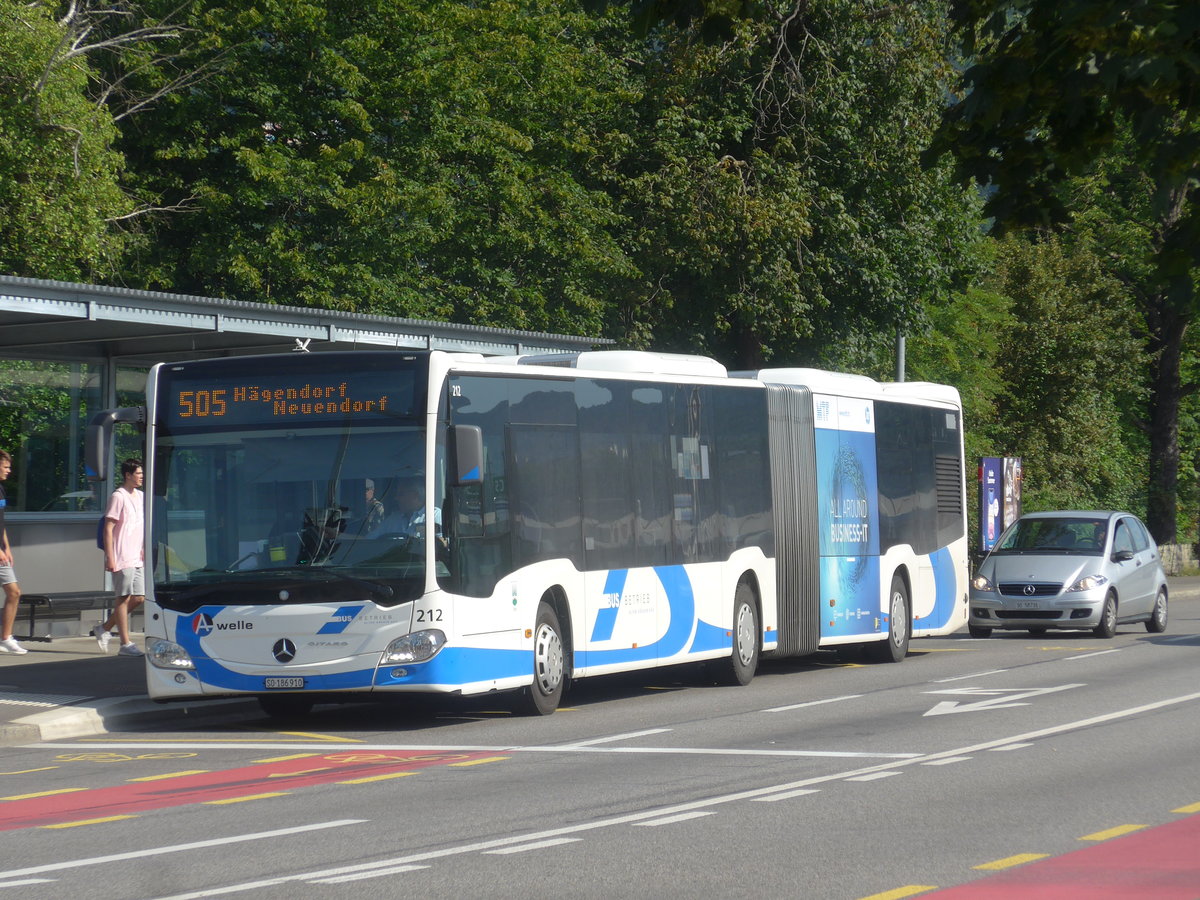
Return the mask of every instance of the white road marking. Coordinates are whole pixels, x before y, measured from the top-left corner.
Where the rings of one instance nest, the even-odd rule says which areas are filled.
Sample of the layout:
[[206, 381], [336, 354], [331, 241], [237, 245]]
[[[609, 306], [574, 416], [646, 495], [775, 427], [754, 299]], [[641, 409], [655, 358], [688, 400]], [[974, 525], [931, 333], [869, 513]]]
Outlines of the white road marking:
[[571, 749], [624, 740], [669, 732], [673, 729], [665, 728], [658, 728], [641, 731], [604, 737], [558, 745], [547, 745], [559, 749]]
[[[661, 747], [612, 747], [573, 745], [424, 745], [376, 744], [353, 743], [345, 745], [361, 752], [392, 751], [513, 753], [565, 753], [694, 755], [869, 759], [910, 759], [918, 757], [920, 753], [899, 753], [815, 750], [713, 748]], [[87, 749], [120, 747], [126, 749], [138, 749], [151, 746], [164, 749], [275, 750], [287, 749], [330, 751], [340, 745], [333, 744], [228, 743], [222, 742], [195, 744], [173, 742], [149, 744], [133, 742], [120, 744], [64, 743], [45, 743], [28, 745], [35, 748], [66, 748]]]
[[694, 811], [642, 822], [634, 823], [637, 827], [656, 827], [707, 816], [715, 814], [710, 811]]
[[847, 695], [843, 696], [811, 701], [771, 708], [764, 709], [763, 712], [771, 713], [787, 711], [824, 704], [860, 698], [864, 695]]
[[801, 789], [757, 798], [753, 798], [753, 802], [772, 802], [790, 799], [820, 792], [816, 789]]
[[944, 759], [925, 762], [921, 765], [932, 766], [936, 766], [947, 765], [971, 760], [974, 757], [968, 756], [959, 756], [957, 757], [949, 757]]
[[932, 681], [931, 683], [937, 684], [969, 679], [1007, 672], [1007, 669], [996, 669], [970, 674], [951, 677]]
[[377, 869], [419, 863], [471, 853], [480, 853], [499, 848], [574, 835], [598, 829], [659, 819], [669, 816], [745, 800], [754, 800], [860, 776], [1015, 745], [1021, 742], [1071, 732], [1185, 703], [1200, 701], [1200, 693], [1192, 693], [1003, 738], [924, 755], [917, 758], [883, 763], [861, 769], [812, 777], [798, 781], [711, 797], [664, 808], [634, 813], [536, 832], [428, 851], [421, 853], [331, 870], [320, 870], [267, 880], [248, 882], [167, 897], [158, 900], [196, 900], [294, 881], [305, 881], [343, 873], [372, 871]]
[[844, 780], [858, 782], [865, 782], [877, 780], [901, 774], [899, 771], [885, 771], [883, 772], [874, 772], [862, 775], [859, 775], [847, 778]]
[[1049, 688], [1019, 689], [1008, 689], [964, 688], [924, 692], [932, 694], [955, 694], [973, 696], [985, 696], [990, 698], [970, 703], [961, 703], [957, 701], [942, 701], [923, 715], [932, 716], [966, 712], [987, 711], [1017, 706], [1030, 705], [1021, 701], [1028, 698], [1084, 686], [1083, 684], [1069, 684]]
[[30, 875], [142, 858], [257, 840], [270, 839], [356, 824], [362, 824], [368, 821], [360, 819], [343, 819], [275, 830], [206, 840], [106, 855], [97, 857], [59, 862], [0, 872], [0, 880], [26, 875]]
[[307, 883], [314, 884], [336, 884], [384, 876], [425, 869], [430, 867], [419, 865], [401, 865], [394, 867], [362, 873], [324, 878], [313, 879]]
[[1068, 656], [1061, 658], [1065, 661], [1092, 658], [1097, 656], [1121, 652], [1120, 649], [1110, 649], [1073, 656]]
[[520, 853], [548, 848], [554, 846], [581, 841], [583, 839], [563, 837], [510, 847], [487, 851], [486, 853], [492, 855], [502, 855]]

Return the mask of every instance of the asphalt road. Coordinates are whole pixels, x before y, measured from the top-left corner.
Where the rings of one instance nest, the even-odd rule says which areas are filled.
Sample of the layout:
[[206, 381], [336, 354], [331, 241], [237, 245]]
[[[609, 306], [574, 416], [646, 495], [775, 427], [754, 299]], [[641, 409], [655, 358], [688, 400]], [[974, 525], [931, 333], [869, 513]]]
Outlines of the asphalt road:
[[960, 635], [917, 642], [901, 665], [865, 665], [824, 654], [798, 663], [768, 663], [748, 688], [715, 687], [695, 667], [582, 683], [548, 719], [515, 718], [483, 701], [321, 707], [305, 720], [284, 725], [254, 716], [185, 731], [131, 730], [5, 749], [0, 774], [0, 829], [6, 830], [0, 883], [28, 900], [86, 894], [93, 898], [251, 896], [258, 898], [397, 896], [564, 897], [793, 897], [857, 900], [864, 898], [1013, 896], [1018, 876], [1023, 900], [1042, 896], [1200, 898], [1200, 862], [1193, 851], [1200, 833], [1200, 715], [1200, 600], [1173, 601], [1169, 631], [1157, 636], [1127, 625], [1109, 642], [1085, 634], [1005, 635], [981, 641]]

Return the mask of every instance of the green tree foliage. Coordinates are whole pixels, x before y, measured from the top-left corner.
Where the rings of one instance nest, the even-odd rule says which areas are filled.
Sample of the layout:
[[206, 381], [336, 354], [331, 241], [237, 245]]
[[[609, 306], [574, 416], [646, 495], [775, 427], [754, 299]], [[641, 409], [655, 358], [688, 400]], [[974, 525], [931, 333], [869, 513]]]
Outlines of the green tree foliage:
[[706, 44], [691, 29], [655, 31], [643, 56], [647, 85], [635, 133], [652, 136], [627, 162], [618, 191], [627, 217], [636, 227], [633, 252], [646, 281], [641, 295], [623, 301], [623, 323], [647, 322], [646, 309], [660, 318], [647, 328], [661, 346], [705, 351], [744, 367], [822, 357], [825, 349], [848, 336], [920, 324], [925, 303], [943, 298], [967, 274], [978, 223], [974, 197], [950, 182], [945, 171], [922, 172], [917, 160], [944, 104], [938, 83], [945, 77], [944, 5], [933, 1], [901, 5], [825, 0], [791, 6], [764, 4], [757, 19], [740, 21], [731, 40]]
[[110, 277], [115, 270], [123, 237], [114, 224], [134, 208], [119, 186], [122, 159], [111, 147], [117, 134], [109, 108], [92, 95], [93, 73], [85, 48], [72, 41], [79, 36], [70, 17], [59, 18], [57, 3], [0, 0], [0, 271], [14, 275], [75, 280]]
[[199, 5], [187, 23], [205, 33], [214, 73], [194, 89], [167, 97], [156, 115], [128, 132], [125, 144], [139, 188], [169, 203], [190, 203], [196, 211], [156, 221], [153, 243], [133, 265], [141, 284], [237, 298], [575, 333], [599, 333], [604, 323], [604, 285], [628, 276], [630, 264], [607, 229], [615, 216], [608, 196], [581, 176], [626, 139], [607, 123], [628, 97], [620, 64], [598, 50], [590, 36], [601, 24], [553, 3], [486, 2], [477, 4], [407, 0], [257, 0], [233, 6]]
[[[1200, 95], [1197, 84], [1200, 9], [1193, 3], [1132, 0], [954, 0], [950, 9], [970, 65], [963, 74], [961, 97], [948, 111], [926, 160], [952, 154], [959, 178], [990, 186], [988, 209], [1001, 227], [1058, 224], [1079, 210], [1064, 187], [1070, 177], [1104, 175], [1109, 195], [1132, 201], [1145, 235], [1136, 245], [1142, 252], [1144, 270], [1134, 289], [1144, 326], [1151, 375], [1146, 428], [1149, 438], [1148, 525], [1161, 542], [1174, 542], [1177, 526], [1180, 409], [1187, 389], [1181, 379], [1186, 333], [1197, 313], [1196, 274], [1200, 267], [1200, 211], [1194, 197], [1200, 178]], [[1136, 252], [1125, 247], [1118, 269]]]
[[992, 454], [1023, 457], [1025, 509], [1092, 507], [1145, 508], [1144, 442], [1128, 414], [1143, 398], [1144, 350], [1128, 327], [1133, 310], [1127, 289], [1106, 270], [1101, 249], [1087, 239], [1065, 242], [1048, 234], [1040, 239], [1010, 236], [998, 244], [993, 281], [994, 289], [1012, 302], [1008, 324], [1000, 332], [995, 364], [1003, 384], [988, 431]]

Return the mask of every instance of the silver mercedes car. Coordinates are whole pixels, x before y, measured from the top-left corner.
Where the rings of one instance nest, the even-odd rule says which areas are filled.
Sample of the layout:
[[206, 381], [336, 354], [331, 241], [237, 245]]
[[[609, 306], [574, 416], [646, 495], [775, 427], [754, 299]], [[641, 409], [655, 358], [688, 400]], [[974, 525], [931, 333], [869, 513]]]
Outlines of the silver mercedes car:
[[1051, 628], [1091, 630], [1099, 637], [1111, 638], [1120, 624], [1143, 622], [1150, 633], [1166, 630], [1168, 614], [1168, 589], [1157, 546], [1140, 520], [1132, 514], [1113, 511], [1059, 511], [1024, 515], [1003, 533], [993, 549], [980, 564], [970, 584], [969, 633], [975, 637], [989, 637], [994, 629], [1021, 629], [1037, 635]]

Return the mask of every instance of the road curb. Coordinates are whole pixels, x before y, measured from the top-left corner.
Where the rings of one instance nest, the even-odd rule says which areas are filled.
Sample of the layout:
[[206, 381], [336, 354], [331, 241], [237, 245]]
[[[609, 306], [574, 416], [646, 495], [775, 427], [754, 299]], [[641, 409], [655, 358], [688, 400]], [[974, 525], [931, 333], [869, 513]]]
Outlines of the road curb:
[[262, 717], [263, 713], [257, 701], [249, 699], [212, 700], [190, 705], [157, 703], [145, 696], [96, 699], [31, 714], [0, 726], [0, 746], [69, 739], [105, 734], [114, 729], [151, 726], [185, 728], [211, 723]]

